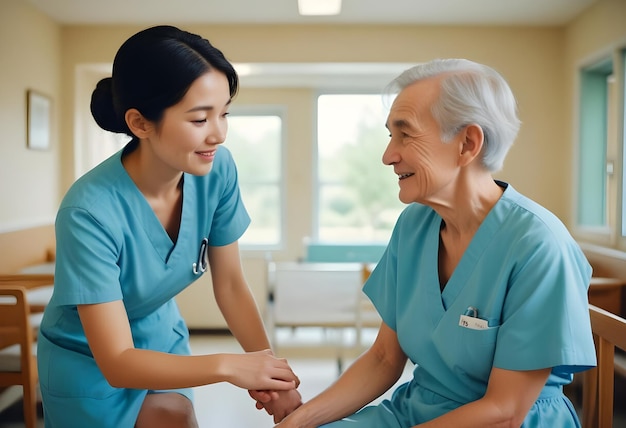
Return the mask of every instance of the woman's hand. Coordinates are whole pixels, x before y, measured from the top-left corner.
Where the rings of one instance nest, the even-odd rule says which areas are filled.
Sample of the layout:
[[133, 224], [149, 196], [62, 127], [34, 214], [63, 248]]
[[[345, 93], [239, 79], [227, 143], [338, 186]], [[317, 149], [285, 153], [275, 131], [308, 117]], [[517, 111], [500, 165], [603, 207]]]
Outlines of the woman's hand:
[[299, 379], [293, 372], [285, 359], [273, 356], [271, 350], [262, 350], [264, 351], [251, 352], [243, 354], [228, 354], [225, 365], [226, 369], [224, 374], [227, 381], [239, 387], [249, 390], [268, 390], [283, 391], [296, 389], [299, 384]]

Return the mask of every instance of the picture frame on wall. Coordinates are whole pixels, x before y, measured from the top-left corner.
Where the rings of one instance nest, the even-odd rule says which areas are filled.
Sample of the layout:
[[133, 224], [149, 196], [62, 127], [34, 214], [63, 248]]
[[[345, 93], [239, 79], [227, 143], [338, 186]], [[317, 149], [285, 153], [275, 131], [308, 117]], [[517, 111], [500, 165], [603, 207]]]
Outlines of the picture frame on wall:
[[51, 130], [51, 110], [52, 100], [49, 96], [37, 91], [29, 89], [27, 92], [27, 148], [35, 150], [46, 150], [50, 148]]

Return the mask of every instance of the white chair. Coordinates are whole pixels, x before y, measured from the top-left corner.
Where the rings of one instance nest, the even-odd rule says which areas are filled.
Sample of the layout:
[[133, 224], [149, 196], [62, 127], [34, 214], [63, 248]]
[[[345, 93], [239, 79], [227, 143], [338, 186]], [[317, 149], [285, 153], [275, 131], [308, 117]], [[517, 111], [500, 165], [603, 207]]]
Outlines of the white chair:
[[[343, 358], [349, 353], [354, 353], [355, 338], [350, 339], [347, 334], [358, 335], [359, 317], [358, 311], [362, 282], [362, 267], [360, 263], [344, 263], [270, 262], [268, 270], [270, 289], [273, 299], [269, 319], [269, 325], [274, 349], [280, 352], [290, 347], [293, 351], [308, 348], [307, 352], [312, 355], [314, 350], [310, 347], [315, 345], [315, 351], [320, 352], [326, 348], [330, 348], [336, 357], [340, 372]], [[298, 340], [297, 333], [314, 328], [323, 332], [322, 343], [304, 343]], [[282, 340], [278, 333], [281, 328], [288, 328], [293, 334], [290, 340]]]

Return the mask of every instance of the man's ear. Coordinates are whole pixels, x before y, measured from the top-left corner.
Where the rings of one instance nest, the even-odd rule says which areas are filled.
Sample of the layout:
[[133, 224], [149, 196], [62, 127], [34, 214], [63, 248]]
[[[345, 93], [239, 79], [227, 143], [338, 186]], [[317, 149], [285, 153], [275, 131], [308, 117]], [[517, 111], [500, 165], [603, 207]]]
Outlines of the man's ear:
[[484, 143], [484, 134], [482, 128], [476, 124], [471, 124], [466, 126], [462, 133], [462, 143], [460, 153], [460, 161], [463, 165], [467, 165], [480, 154]]
[[153, 123], [145, 118], [138, 110], [133, 108], [126, 111], [125, 116], [125, 120], [130, 130], [133, 134], [139, 138], [147, 138], [153, 129]]

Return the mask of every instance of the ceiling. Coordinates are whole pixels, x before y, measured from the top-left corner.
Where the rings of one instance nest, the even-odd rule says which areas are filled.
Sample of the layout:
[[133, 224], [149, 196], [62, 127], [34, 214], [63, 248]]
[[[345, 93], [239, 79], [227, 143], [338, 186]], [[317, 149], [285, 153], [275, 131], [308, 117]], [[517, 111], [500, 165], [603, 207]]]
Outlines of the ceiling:
[[[598, 0], [344, 0], [340, 16], [324, 17], [303, 17], [298, 15], [297, 0], [23, 0], [31, 3], [58, 23], [70, 25], [130, 24], [139, 25], [170, 24], [176, 25], [217, 23], [222, 24], [409, 24], [435, 25], [506, 25], [556, 26], [566, 24]], [[336, 64], [320, 63], [276, 64], [270, 63], [234, 64], [241, 78], [242, 86], [273, 87], [286, 87], [367, 88], [380, 88], [412, 64], [394, 63], [379, 64], [365, 63]], [[110, 74], [110, 64], [101, 72]]]
[[23, 0], [31, 3], [55, 21], [62, 24], [209, 24], [213, 23], [236, 24], [312, 24], [321, 23], [344, 24], [396, 24], [471, 25], [528, 25], [551, 26], [565, 24], [598, 0], [343, 0], [341, 15], [326, 17], [300, 17], [297, 12], [297, 0], [115, 0]]

